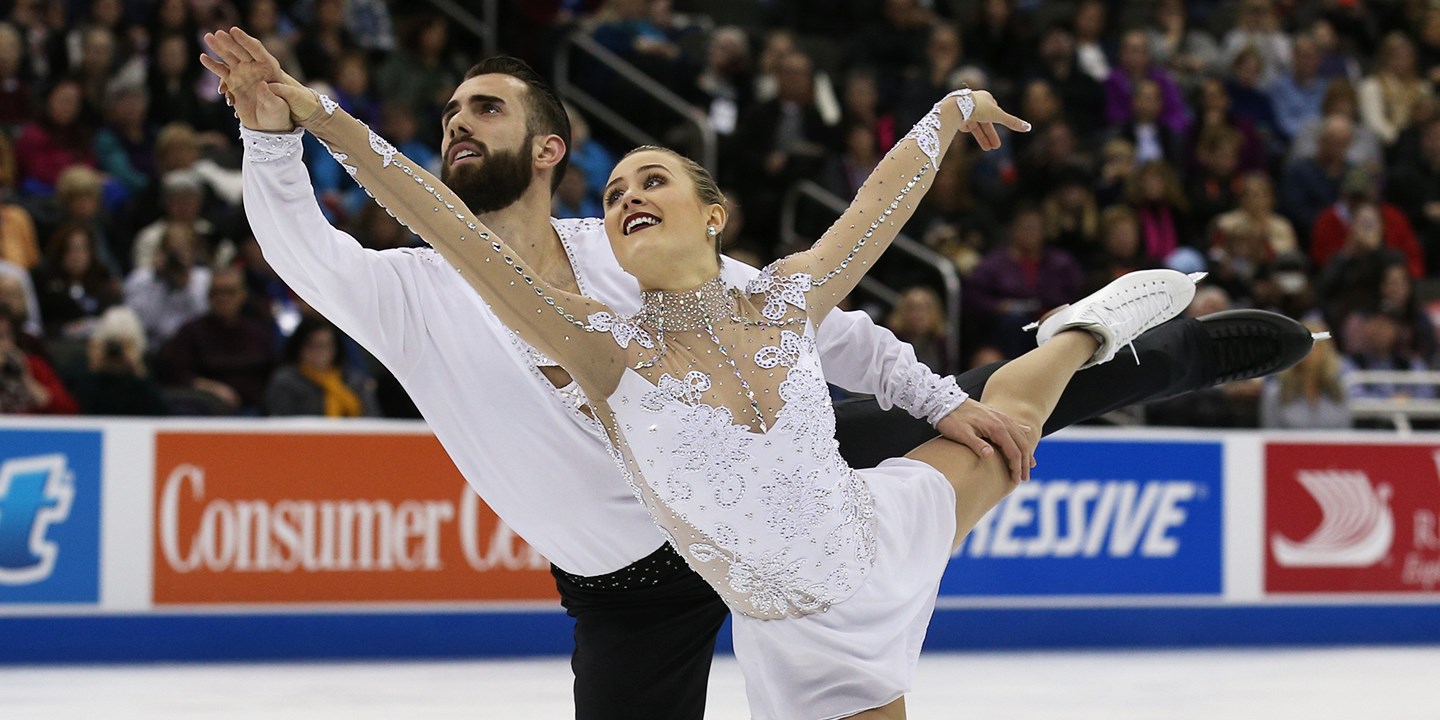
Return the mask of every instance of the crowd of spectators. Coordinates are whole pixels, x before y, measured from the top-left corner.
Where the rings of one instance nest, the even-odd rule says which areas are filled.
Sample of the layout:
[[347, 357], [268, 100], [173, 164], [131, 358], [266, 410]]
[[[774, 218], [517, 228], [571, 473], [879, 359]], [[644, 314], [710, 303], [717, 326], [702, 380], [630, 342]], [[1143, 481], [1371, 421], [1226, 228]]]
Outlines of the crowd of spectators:
[[[439, 109], [474, 58], [451, 44], [451, 24], [434, 14], [402, 14], [384, 0], [17, 0], [0, 4], [0, 413], [136, 415], [194, 414], [235, 415], [416, 416], [414, 408], [385, 369], [298, 299], [269, 268], [244, 220], [237, 122], [197, 60], [204, 31], [240, 24], [262, 39], [292, 74], [325, 90], [356, 115], [376, 126], [412, 157], [438, 170]], [[409, 245], [415, 240], [374, 206], [324, 153], [310, 152], [307, 161], [327, 217], [371, 248]]]
[[[905, 232], [955, 264], [964, 285], [961, 317], [948, 317], [936, 277], [919, 265], [887, 260], [876, 272], [901, 298], [893, 308], [858, 300], [943, 373], [1020, 354], [1034, 343], [1019, 327], [1133, 269], [1164, 267], [1211, 273], [1189, 313], [1246, 307], [1274, 310], [1335, 333], [1337, 341], [1279, 379], [1219, 389], [1200, 401], [1153, 406], [1146, 421], [1190, 425], [1349, 426], [1348, 398], [1429, 396], [1426, 386], [1346, 386], [1340, 378], [1354, 369], [1425, 369], [1440, 361], [1429, 309], [1440, 264], [1440, 7], [1424, 0], [838, 0], [511, 0], [498, 3], [500, 47], [553, 74], [555, 51], [570, 33], [582, 33], [691, 105], [720, 139], [716, 175], [733, 204], [726, 240], [732, 253], [760, 263], [796, 248], [782, 224], [787, 192], [809, 181], [848, 201], [878, 161], [940, 97], [963, 82], [988, 91], [1035, 127], [1029, 134], [1003, 133], [999, 152], [955, 142]], [[427, 4], [372, 0], [11, 0], [0, 9], [0, 412], [131, 414], [283, 414], [415, 416], [414, 409], [386, 370], [297, 298], [267, 265], [243, 218], [236, 121], [197, 61], [204, 31], [238, 24], [262, 39], [294, 76], [325, 91], [418, 162], [438, 170], [439, 110], [477, 55], [477, 43]], [[305, 158], [324, 213], [368, 248], [387, 249], [417, 242], [367, 197], [312, 139]], [[572, 106], [572, 161], [554, 199], [559, 216], [599, 215], [598, 191], [627, 142]], [[670, 145], [695, 152], [694, 129], [608, 67], [576, 60], [569, 71], [613, 110]], [[957, 327], [962, 341], [957, 355], [943, 339]]]
[[[882, 156], [939, 96], [963, 82], [986, 90], [1035, 126], [1031, 134], [1002, 133], [1003, 149], [982, 154], [968, 141], [954, 144], [905, 232], [951, 260], [962, 277], [961, 317], [945, 317], [937, 279], [890, 262], [875, 273], [902, 296], [898, 308], [874, 313], [945, 371], [1018, 355], [1034, 345], [1021, 326], [1131, 270], [1159, 267], [1211, 273], [1189, 314], [1248, 307], [1277, 311], [1334, 332], [1337, 341], [1282, 379], [1234, 385], [1179, 402], [1151, 406], [1142, 415], [1149, 423], [1212, 426], [1349, 426], [1348, 399], [1433, 398], [1431, 386], [1343, 383], [1350, 371], [1437, 368], [1432, 302], [1440, 291], [1440, 164], [1440, 5], [1419, 0], [1155, 0], [1151, 2], [994, 0], [759, 3], [761, 15], [718, 26], [673, 11], [669, 1], [603, 3], [579, 28], [705, 112], [721, 138], [718, 178], [745, 211], [746, 234], [730, 238], [762, 261], [793, 250], [782, 227], [786, 197], [801, 182], [813, 180], [847, 201]], [[935, 341], [935, 327], [961, 329], [958, 358]], [[666, 140], [684, 146], [686, 135], [673, 127]], [[682, 10], [705, 13], [706, 3], [678, 3]]]

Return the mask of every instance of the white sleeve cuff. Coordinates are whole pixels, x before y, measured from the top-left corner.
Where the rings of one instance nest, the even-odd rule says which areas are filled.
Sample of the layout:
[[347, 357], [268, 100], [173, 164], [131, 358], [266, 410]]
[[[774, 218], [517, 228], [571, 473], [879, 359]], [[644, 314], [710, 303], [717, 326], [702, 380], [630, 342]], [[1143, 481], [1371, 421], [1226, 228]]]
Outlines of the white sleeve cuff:
[[894, 405], [903, 408], [916, 418], [924, 418], [934, 425], [957, 408], [968, 398], [968, 394], [960, 389], [953, 376], [940, 377], [922, 365], [915, 365], [907, 374], [894, 396]]
[[297, 128], [293, 131], [280, 133], [256, 131], [242, 126], [239, 131], [244, 150], [244, 159], [249, 162], [260, 163], [274, 162], [285, 159], [302, 152], [302, 144], [303, 128]]

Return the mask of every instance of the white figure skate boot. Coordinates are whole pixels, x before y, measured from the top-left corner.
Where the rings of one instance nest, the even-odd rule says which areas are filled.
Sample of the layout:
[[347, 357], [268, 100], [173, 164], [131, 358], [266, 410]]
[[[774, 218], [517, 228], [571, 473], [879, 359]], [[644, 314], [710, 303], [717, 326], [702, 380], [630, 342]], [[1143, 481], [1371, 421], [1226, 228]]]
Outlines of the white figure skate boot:
[[1189, 304], [1195, 293], [1195, 284], [1205, 277], [1206, 273], [1186, 274], [1171, 270], [1143, 270], [1129, 273], [1113, 281], [1100, 290], [1055, 312], [1041, 322], [1026, 326], [1026, 330], [1038, 328], [1036, 345], [1042, 345], [1059, 332], [1072, 329], [1089, 330], [1100, 342], [1100, 347], [1082, 369], [1107, 362], [1115, 356], [1119, 348], [1129, 345], [1142, 333], [1180, 314]]

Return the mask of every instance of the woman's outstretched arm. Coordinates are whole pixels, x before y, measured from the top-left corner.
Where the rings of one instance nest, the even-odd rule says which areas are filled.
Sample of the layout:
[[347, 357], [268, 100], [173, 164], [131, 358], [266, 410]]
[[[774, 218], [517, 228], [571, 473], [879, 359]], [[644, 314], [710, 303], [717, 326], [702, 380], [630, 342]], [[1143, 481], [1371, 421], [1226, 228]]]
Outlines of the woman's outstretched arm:
[[768, 287], [765, 278], [790, 278], [798, 274], [809, 276], [806, 306], [811, 318], [818, 322], [850, 292], [898, 234], [933, 181], [936, 169], [957, 132], [971, 132], [983, 150], [999, 148], [1000, 141], [993, 127], [996, 122], [1017, 131], [1028, 131], [1030, 125], [1000, 109], [988, 92], [965, 89], [946, 95], [910, 132], [886, 154], [857, 193], [849, 207], [812, 247], [781, 259], [767, 268], [759, 284], [751, 288], [762, 293]]

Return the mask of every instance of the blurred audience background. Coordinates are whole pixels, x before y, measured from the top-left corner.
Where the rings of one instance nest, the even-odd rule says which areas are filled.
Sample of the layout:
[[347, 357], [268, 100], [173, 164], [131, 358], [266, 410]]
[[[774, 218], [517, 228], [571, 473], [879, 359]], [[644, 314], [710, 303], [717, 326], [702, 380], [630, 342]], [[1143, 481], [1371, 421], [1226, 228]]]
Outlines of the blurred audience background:
[[[459, 4], [494, 26], [499, 46], [553, 78], [558, 70], [640, 131], [694, 155], [701, 148], [694, 117], [718, 138], [713, 170], [733, 204], [730, 251], [750, 263], [765, 263], [818, 236], [835, 214], [794, 200], [797, 190], [849, 199], [879, 159], [940, 96], [964, 82], [988, 91], [1035, 126], [989, 154], [957, 142], [904, 233], [957, 272], [962, 291], [954, 298], [933, 268], [895, 252], [873, 274], [889, 292], [859, 293], [849, 301], [914, 345], [920, 358], [944, 374], [1022, 353], [1034, 343], [1019, 327], [1133, 269], [1161, 267], [1211, 272], [1190, 314], [1249, 307], [1278, 311], [1335, 333], [1337, 341], [1281, 377], [1136, 411], [1130, 421], [1224, 427], [1348, 427], [1351, 399], [1433, 399], [1431, 385], [1346, 383], [1348, 372], [1436, 369], [1440, 276], [1440, 5], [1426, 0], [837, 0], [502, 0]], [[437, 170], [441, 108], [468, 67], [481, 58], [480, 38], [432, 3], [371, 0], [15, 0], [0, 3], [0, 350], [6, 365], [0, 411], [53, 413], [414, 416], [395, 381], [350, 339], [314, 315], [267, 266], [244, 220], [236, 121], [197, 62], [203, 32], [239, 24], [263, 39], [290, 73], [323, 90], [422, 164]], [[591, 105], [571, 98], [572, 162], [555, 195], [557, 217], [594, 217], [610, 166], [634, 143]], [[386, 250], [419, 242], [374, 204], [325, 153], [307, 149], [307, 165], [326, 216], [368, 248]], [[686, 107], [684, 119], [613, 68], [564, 49], [575, 33], [588, 38]]]

